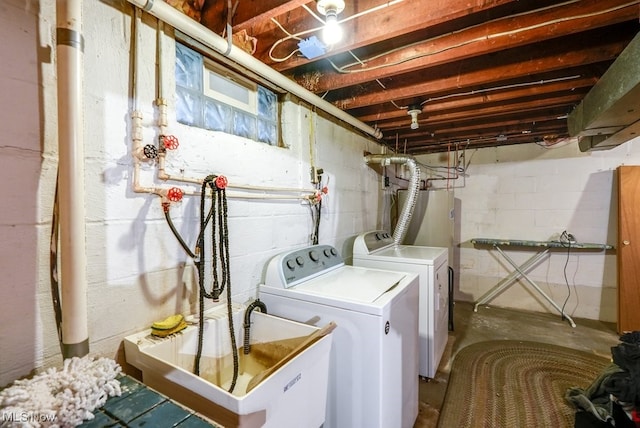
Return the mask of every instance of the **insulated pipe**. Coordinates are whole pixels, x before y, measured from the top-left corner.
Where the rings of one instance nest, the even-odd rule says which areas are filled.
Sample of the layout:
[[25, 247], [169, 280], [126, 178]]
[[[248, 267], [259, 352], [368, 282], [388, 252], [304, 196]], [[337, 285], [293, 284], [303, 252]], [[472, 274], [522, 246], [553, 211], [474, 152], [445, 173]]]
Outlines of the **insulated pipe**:
[[82, 357], [89, 353], [87, 306], [84, 189], [83, 105], [83, 57], [84, 41], [82, 33], [82, 0], [57, 0], [56, 5], [57, 26], [56, 31], [56, 53], [59, 165], [58, 174], [59, 186], [60, 234], [62, 325], [62, 350], [64, 360], [75, 356]]
[[378, 139], [382, 138], [382, 133], [379, 129], [371, 127], [365, 124], [309, 91], [262, 62], [240, 49], [231, 49], [231, 45], [226, 40], [207, 28], [162, 1], [146, 0], [128, 0], [128, 1], [175, 28], [181, 31], [210, 48], [226, 56], [232, 60], [264, 77], [274, 84], [308, 102], [337, 118]]
[[393, 233], [394, 245], [400, 245], [405, 238], [418, 195], [420, 179], [420, 171], [414, 158], [406, 155], [367, 155], [364, 160], [368, 163], [377, 163], [385, 166], [391, 164], [404, 164], [410, 167], [411, 173], [411, 177], [409, 187], [409, 195], [404, 205]]

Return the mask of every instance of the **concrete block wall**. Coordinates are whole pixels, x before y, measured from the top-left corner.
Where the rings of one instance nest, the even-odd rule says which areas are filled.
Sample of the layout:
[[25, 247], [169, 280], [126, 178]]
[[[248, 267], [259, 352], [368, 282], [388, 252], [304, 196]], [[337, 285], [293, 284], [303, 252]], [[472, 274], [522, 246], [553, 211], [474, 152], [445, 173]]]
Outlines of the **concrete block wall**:
[[[131, 6], [126, 1], [108, 0], [84, 5], [85, 68], [85, 183], [87, 275], [91, 353], [116, 357], [122, 337], [147, 327], [151, 322], [177, 312], [194, 313], [197, 306], [197, 287], [194, 266], [167, 227], [158, 196], [133, 192], [130, 122], [131, 100]], [[57, 161], [57, 129], [55, 71], [55, 2], [7, 0], [2, 5], [0, 32], [9, 43], [0, 44], [0, 66], [1, 121], [0, 168], [6, 202], [0, 205], [0, 264], [2, 268], [0, 326], [0, 386], [61, 361], [50, 291], [49, 251]], [[494, 253], [468, 245], [473, 237], [523, 238], [545, 240], [567, 229], [582, 241], [615, 243], [614, 169], [621, 164], [640, 164], [640, 140], [609, 151], [581, 155], [574, 144], [554, 150], [533, 145], [466, 152], [469, 165], [465, 177], [451, 183], [461, 208], [456, 214], [458, 237], [457, 299], [475, 300], [507, 273], [507, 267]], [[277, 148], [177, 124], [173, 118], [173, 47], [169, 28], [164, 45], [166, 97], [169, 101], [169, 132], [180, 138], [180, 149], [167, 155], [168, 172], [197, 178], [221, 172], [233, 183], [278, 187], [308, 187], [311, 164], [324, 169], [323, 183], [329, 187], [329, 194], [323, 201], [320, 242], [335, 245], [349, 261], [352, 241], [359, 232], [380, 227], [389, 204], [380, 188], [380, 176], [363, 163], [363, 152], [381, 152], [376, 143], [317, 114], [307, 106], [288, 101], [283, 108], [284, 140], [288, 148]], [[307, 244], [313, 227], [308, 206], [297, 201], [229, 199], [229, 229], [233, 299], [244, 303], [255, 296], [267, 260], [278, 252]], [[572, 296], [567, 305], [570, 315], [609, 321], [615, 320], [615, 254], [570, 254], [568, 271]], [[142, 32], [143, 50], [138, 71], [141, 83], [137, 89], [139, 106], [144, 115], [144, 142], [154, 142], [158, 132], [155, 122], [155, 19], [144, 15]], [[558, 253], [535, 268], [531, 274], [560, 303], [566, 295], [563, 272], [566, 255]], [[171, 207], [171, 216], [186, 242], [193, 243], [198, 233], [199, 200], [190, 197]], [[492, 302], [498, 305], [541, 311], [550, 310], [525, 284], [518, 283]], [[143, 166], [141, 185], [190, 187], [181, 183], [164, 183], [157, 180], [155, 165]], [[431, 165], [446, 165], [438, 155], [419, 159]], [[520, 262], [532, 252], [513, 250], [510, 254]]]
[[[558, 238], [565, 229], [581, 242], [617, 244], [617, 219], [616, 168], [620, 165], [640, 164], [640, 138], [611, 150], [581, 154], [575, 142], [556, 148], [544, 148], [534, 144], [472, 150], [464, 153], [468, 167], [463, 177], [448, 183], [457, 199], [456, 223], [456, 299], [475, 302], [514, 269], [495, 249], [473, 246], [469, 240], [476, 238], [520, 239], [543, 241]], [[561, 307], [566, 303], [565, 310], [573, 317], [616, 322], [616, 251], [567, 251], [563, 249], [554, 251], [526, 273]], [[491, 305], [559, 314], [525, 279], [520, 279], [491, 301]], [[517, 264], [521, 264], [537, 252], [529, 248], [502, 248]], [[432, 165], [447, 165], [442, 155], [420, 156], [421, 162]], [[442, 182], [434, 182], [435, 186], [447, 185]]]
[[[192, 262], [168, 228], [159, 196], [133, 192], [130, 115], [132, 110], [131, 51], [132, 6], [128, 2], [109, 0], [84, 4], [84, 93], [85, 195], [86, 221], [87, 288], [91, 354], [117, 357], [124, 336], [149, 327], [152, 322], [175, 313], [195, 314], [197, 307], [197, 275]], [[0, 262], [3, 274], [0, 290], [4, 310], [0, 311], [0, 387], [29, 374], [61, 363], [50, 288], [49, 250], [58, 153], [55, 72], [55, 1], [27, 2], [8, 0], [2, 7], [0, 32], [12, 43], [0, 43], [0, 56], [12, 61], [0, 61], [0, 90], [4, 101], [1, 115], [4, 135], [0, 149], [0, 174], [7, 187], [4, 204], [0, 205]], [[324, 169], [323, 182], [330, 190], [323, 200], [319, 242], [336, 246], [349, 259], [352, 241], [359, 232], [376, 228], [380, 210], [377, 174], [364, 164], [363, 151], [379, 153], [379, 146], [366, 137], [313, 111], [310, 106], [288, 100], [282, 109], [284, 147], [276, 147], [177, 124], [174, 115], [174, 47], [170, 27], [163, 38], [165, 96], [169, 104], [169, 133], [179, 137], [180, 148], [167, 154], [167, 173], [201, 179], [212, 173], [226, 175], [232, 184], [310, 189], [310, 166]], [[255, 297], [268, 259], [283, 250], [309, 245], [313, 227], [309, 205], [298, 200], [228, 198], [232, 300], [243, 303]], [[156, 19], [143, 15], [137, 103], [143, 114], [144, 144], [156, 142], [158, 134], [154, 101], [156, 94]], [[199, 229], [199, 197], [188, 196], [170, 208], [171, 217], [185, 241], [193, 248]], [[149, 163], [141, 168], [140, 185], [200, 190], [198, 186], [180, 182], [163, 182], [157, 179], [157, 165]]]

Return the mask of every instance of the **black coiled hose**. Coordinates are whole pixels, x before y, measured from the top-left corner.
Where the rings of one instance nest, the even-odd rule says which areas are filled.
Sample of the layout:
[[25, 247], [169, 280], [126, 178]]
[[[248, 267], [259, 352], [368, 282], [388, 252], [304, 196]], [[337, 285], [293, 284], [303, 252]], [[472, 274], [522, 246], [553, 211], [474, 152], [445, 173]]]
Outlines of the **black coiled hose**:
[[[196, 252], [191, 251], [176, 229], [171, 219], [169, 202], [163, 205], [166, 221], [182, 247], [195, 261], [198, 273], [199, 283], [199, 317], [198, 344], [194, 364], [194, 374], [200, 376], [200, 362], [202, 353], [204, 325], [204, 299], [208, 298], [218, 302], [219, 297], [226, 288], [227, 292], [227, 311], [233, 358], [234, 373], [231, 385], [228, 391], [232, 392], [235, 387], [239, 370], [238, 352], [235, 339], [230, 282], [228, 228], [227, 220], [228, 216], [228, 211], [226, 195], [226, 178], [223, 186], [218, 186], [218, 176], [210, 175], [203, 180], [201, 191], [200, 218], [200, 231], [196, 243]], [[204, 283], [205, 273], [204, 269], [205, 251], [205, 231], [207, 226], [212, 220], [212, 266], [213, 284], [211, 292], [207, 292]], [[207, 188], [211, 188], [211, 205], [207, 214], [205, 214]], [[219, 280], [218, 269], [221, 274], [221, 281]], [[218, 268], [218, 258], [221, 262]]]
[[262, 313], [267, 313], [267, 307], [263, 302], [258, 299], [256, 299], [248, 306], [245, 312], [244, 321], [244, 336], [243, 351], [245, 355], [248, 355], [250, 351], [250, 328], [251, 322], [250, 318], [252, 313], [254, 309], [259, 308]]
[[[210, 298], [216, 302], [226, 287], [227, 293], [227, 311], [234, 369], [232, 382], [227, 392], [233, 392], [237, 379], [239, 370], [238, 353], [236, 344], [233, 319], [229, 265], [229, 248], [227, 219], [228, 211], [225, 187], [217, 187], [216, 180], [217, 176], [209, 175], [203, 181], [201, 195], [201, 228], [197, 244], [200, 253], [199, 257], [201, 261], [205, 259], [205, 245], [204, 231], [209, 221], [212, 220], [212, 253], [213, 285], [211, 293], [207, 292], [204, 283], [204, 263], [198, 263], [199, 283], [199, 320], [198, 343], [194, 366], [194, 374], [199, 375], [203, 343], [204, 321], [204, 298]], [[212, 189], [211, 208], [205, 217], [205, 201], [208, 187]], [[220, 271], [222, 277], [219, 281], [218, 270]], [[215, 249], [217, 241], [219, 248]], [[218, 258], [220, 262], [220, 267], [218, 267]]]

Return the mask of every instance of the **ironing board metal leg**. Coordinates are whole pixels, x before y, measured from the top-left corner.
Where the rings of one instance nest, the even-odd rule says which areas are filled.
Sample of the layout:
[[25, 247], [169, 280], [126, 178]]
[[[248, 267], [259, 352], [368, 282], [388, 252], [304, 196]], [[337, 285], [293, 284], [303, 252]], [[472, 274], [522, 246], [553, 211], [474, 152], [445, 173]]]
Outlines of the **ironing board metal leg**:
[[[560, 314], [570, 322], [571, 326], [575, 328], [576, 325], [570, 316], [565, 313], [534, 281], [530, 279], [522, 269], [506, 254], [498, 247], [496, 245], [496, 248], [505, 259], [519, 272], [521, 276], [543, 296]], [[540, 254], [545, 254], [549, 252], [549, 249], [547, 249]]]
[[[476, 303], [474, 307], [474, 312], [477, 312], [478, 307], [483, 304], [490, 302], [495, 296], [507, 288], [523, 274], [517, 270], [512, 272], [481, 297]], [[534, 265], [548, 253], [548, 250], [538, 253], [537, 253], [523, 263], [520, 267], [523, 271]], [[494, 248], [498, 249], [501, 254], [504, 254], [499, 247], [494, 245]]]

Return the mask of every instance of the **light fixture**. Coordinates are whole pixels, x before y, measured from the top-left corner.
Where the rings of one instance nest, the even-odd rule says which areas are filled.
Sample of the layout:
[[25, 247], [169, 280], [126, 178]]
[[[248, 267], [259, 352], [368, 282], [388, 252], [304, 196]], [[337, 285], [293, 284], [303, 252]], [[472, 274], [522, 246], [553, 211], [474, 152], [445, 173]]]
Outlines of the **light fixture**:
[[338, 23], [337, 15], [344, 10], [345, 6], [344, 0], [318, 0], [317, 5], [317, 9], [321, 14], [325, 15], [325, 24], [322, 37], [325, 44], [332, 45], [340, 41], [342, 37], [342, 30]]
[[411, 105], [410, 107], [409, 105], [408, 113], [411, 117], [411, 123], [410, 127], [415, 130], [419, 128], [418, 120], [417, 116], [422, 112], [421, 107], [418, 105]]

